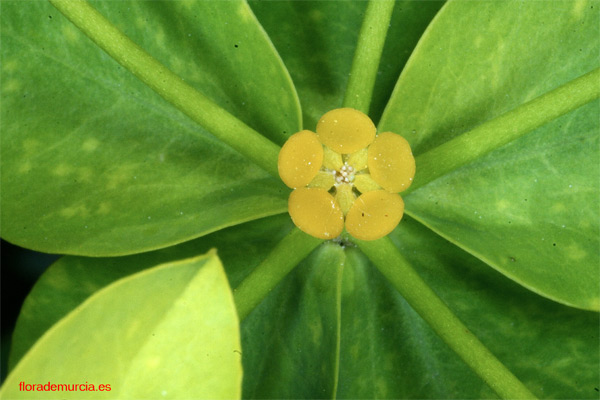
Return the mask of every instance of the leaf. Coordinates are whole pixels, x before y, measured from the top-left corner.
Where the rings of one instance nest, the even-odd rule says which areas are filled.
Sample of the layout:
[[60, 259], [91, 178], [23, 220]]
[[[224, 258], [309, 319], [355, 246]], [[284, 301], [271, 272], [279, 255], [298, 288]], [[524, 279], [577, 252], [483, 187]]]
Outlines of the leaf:
[[[600, 245], [598, 235], [598, 208], [593, 206], [600, 196], [598, 165], [599, 127], [596, 115], [597, 103], [587, 106], [510, 145], [419, 190], [407, 198], [406, 204], [413, 216], [461, 247], [465, 248], [509, 277], [535, 292], [565, 304], [597, 311], [600, 307], [600, 276], [598, 272]], [[490, 182], [503, 182], [500, 188], [489, 188]], [[460, 192], [447, 189], [461, 187]]]
[[[527, 136], [405, 197], [407, 212], [443, 236], [531, 290], [560, 302], [582, 308], [598, 310], [600, 306], [598, 267], [598, 211], [593, 205], [598, 197], [598, 141], [597, 106], [589, 105], [533, 132]], [[591, 70], [598, 65], [598, 55], [592, 49], [599, 48], [598, 9], [592, 2], [574, 2], [517, 3], [505, 2], [448, 3], [425, 34], [402, 75], [381, 121], [380, 128], [401, 134], [409, 140], [416, 154], [420, 154], [478, 125]]]
[[97, 398], [98, 394], [90, 391], [80, 391], [50, 391], [42, 395], [34, 391], [19, 391], [19, 384], [92, 384], [97, 392], [101, 384], [110, 385], [110, 398], [188, 398], [195, 396], [206, 398], [240, 398], [242, 376], [238, 324], [231, 293], [219, 259], [213, 254], [158, 266], [120, 280], [97, 292], [50, 329], [25, 356], [8, 377], [1, 392], [4, 398]]
[[[4, 2], [2, 17], [2, 186], [2, 236], [11, 242], [40, 251], [99, 256], [128, 254], [162, 247], [194, 238], [224, 227], [285, 211], [285, 194], [280, 184], [197, 126], [113, 61], [47, 3]], [[289, 133], [298, 130], [300, 116], [297, 98], [288, 75], [267, 37], [244, 2], [98, 2], [98, 9], [141, 46], [200, 91], [271, 139], [282, 142]]]
[[[329, 307], [336, 280], [331, 274], [333, 267], [343, 261], [343, 279], [338, 398], [490, 398], [494, 394], [452, 353], [369, 262], [352, 247], [340, 255], [338, 247], [327, 243], [286, 278], [242, 324], [244, 379], [244, 397], [307, 397], [324, 397], [333, 383], [333, 341], [324, 333], [333, 331], [333, 327], [325, 323], [332, 311]], [[482, 341], [535, 393], [543, 397], [566, 398], [589, 398], [594, 396], [595, 379], [600, 364], [597, 338], [598, 314], [576, 310], [551, 302], [533, 294], [486, 267], [482, 262], [458, 249], [406, 215], [391, 237], [423, 277]], [[113, 281], [104, 275], [133, 272], [137, 264], [146, 269], [154, 258], [158, 262], [190, 256], [213, 246], [218, 248], [220, 257], [225, 262], [232, 287], [237, 287], [244, 278], [291, 228], [289, 217], [283, 215], [236, 226], [172, 248], [134, 256], [105, 259], [65, 257], [49, 269], [32, 292], [23, 308], [14, 337], [11, 362], [18, 359], [19, 350], [38, 339], [27, 335], [31, 330], [44, 332], [45, 316], [75, 307], [106, 281]], [[323, 323], [323, 347], [315, 346], [307, 330], [316, 320]], [[325, 373], [318, 375], [317, 364], [328, 365]], [[277, 368], [294, 363], [294, 369]]]
[[288, 215], [254, 221], [214, 233], [202, 238], [165, 249], [130, 256], [109, 258], [94, 258], [70, 256], [63, 257], [48, 268], [36, 283], [23, 304], [13, 335], [9, 363], [11, 370], [40, 337], [57, 322], [72, 311], [93, 294], [118, 280], [161, 263], [171, 262], [196, 256], [216, 247], [226, 269], [231, 286], [236, 287], [281, 239], [288, 233], [292, 225]]
[[[314, 130], [318, 119], [327, 111], [341, 106], [366, 2], [346, 2], [342, 8], [336, 3], [321, 1], [273, 1], [267, 2], [251, 1], [250, 5], [279, 51], [292, 76], [303, 106], [304, 122], [305, 129]], [[378, 119], [390, 95], [392, 86], [420, 36], [443, 2], [435, 1], [422, 2], [418, 1], [398, 1], [395, 7], [380, 66], [380, 74], [376, 83], [370, 115], [374, 121]]]
[[[490, 269], [483, 263], [433, 233], [409, 217], [405, 218], [392, 235], [392, 239], [424, 279], [442, 298], [476, 336], [535, 394], [541, 398], [592, 398], [596, 396], [597, 378], [599, 371], [598, 314], [574, 309], [549, 301], [530, 292]], [[354, 249], [348, 249], [344, 270], [342, 300], [342, 334], [338, 398], [496, 398], [493, 392], [441, 341], [364, 256]]]
[[330, 242], [319, 247], [283, 281], [272, 292], [242, 323], [242, 342], [244, 350], [243, 358], [245, 374], [243, 388], [243, 398], [334, 398], [338, 379], [339, 325], [339, 300], [341, 280], [345, 257], [342, 248], [338, 245]]

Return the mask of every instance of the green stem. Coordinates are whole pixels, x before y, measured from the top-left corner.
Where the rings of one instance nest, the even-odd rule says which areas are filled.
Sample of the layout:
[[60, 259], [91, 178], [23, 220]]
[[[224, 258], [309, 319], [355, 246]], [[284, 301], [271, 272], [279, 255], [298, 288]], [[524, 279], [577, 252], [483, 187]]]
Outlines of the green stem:
[[52, 4], [86, 35], [119, 63], [166, 100], [212, 134], [242, 154], [272, 175], [278, 178], [277, 161], [280, 148], [187, 84], [179, 77], [142, 49], [121, 32], [89, 4], [85, 1], [61, 0], [49, 0]]
[[233, 291], [234, 295], [234, 299], [240, 320], [241, 322], [269, 293], [285, 276], [323, 241], [306, 234], [295, 227], [271, 252], [263, 262], [257, 266], [243, 282]]
[[[341, 344], [341, 338], [342, 334], [341, 330], [342, 302], [342, 291], [344, 267], [346, 259], [346, 253], [342, 248], [342, 260], [338, 265], [336, 269], [337, 274], [336, 278], [336, 338], [335, 361], [335, 375], [332, 395], [331, 398], [336, 400], [339, 382], [340, 368]], [[341, 249], [337, 244], [336, 246]]]
[[362, 26], [360, 31], [352, 65], [348, 84], [342, 106], [354, 108], [368, 114], [374, 86], [387, 32], [395, 3], [395, 0], [371, 0], [368, 4]]
[[415, 180], [409, 189], [405, 193], [412, 191], [464, 165], [469, 163], [543, 125], [600, 97], [600, 67], [586, 74], [524, 104], [465, 133], [421, 155], [416, 157], [417, 173]]
[[502, 398], [534, 398], [536, 397], [477, 339], [420, 277], [412, 267], [404, 258], [389, 238], [385, 238], [375, 241], [355, 241], [360, 248], [371, 260], [407, 301], [443, 340], [454, 351]]

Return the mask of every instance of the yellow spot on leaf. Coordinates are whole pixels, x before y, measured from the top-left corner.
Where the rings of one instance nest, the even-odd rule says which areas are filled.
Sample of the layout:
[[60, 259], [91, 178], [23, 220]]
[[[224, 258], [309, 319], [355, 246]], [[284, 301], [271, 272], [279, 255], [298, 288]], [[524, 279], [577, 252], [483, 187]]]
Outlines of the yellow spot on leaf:
[[573, 2], [573, 6], [572, 13], [573, 17], [577, 20], [581, 19], [583, 17], [584, 11], [588, 6], [588, 1], [584, 0], [577, 0]]
[[509, 201], [505, 200], [500, 200], [496, 202], [496, 207], [497, 211], [503, 211], [507, 209], [511, 206], [511, 203]]
[[98, 208], [96, 212], [99, 215], [105, 215], [109, 214], [111, 210], [111, 206], [110, 203], [106, 202], [101, 202], [103, 203], [100, 203]]
[[565, 211], [567, 211], [567, 208], [564, 203], [555, 203], [551, 206], [550, 211], [553, 213], [562, 213]]
[[27, 160], [23, 162], [19, 165], [18, 173], [26, 173], [30, 171], [32, 167], [31, 164], [32, 163], [28, 160]]
[[4, 82], [3, 83], [2, 88], [5, 93], [12, 93], [17, 92], [21, 89], [22, 85], [21, 86], [21, 81], [17, 79], [10, 79]]
[[583, 259], [587, 256], [587, 252], [583, 249], [576, 243], [572, 243], [566, 247], [566, 253], [569, 258], [575, 261], [579, 261]]
[[63, 177], [68, 175], [73, 172], [73, 167], [63, 163], [62, 163], [58, 165], [53, 169], [52, 174], [56, 176]]
[[17, 71], [19, 67], [19, 63], [17, 60], [11, 59], [13, 60], [5, 60], [2, 65], [2, 71], [6, 72], [7, 73], [11, 73]]
[[252, 19], [252, 14], [247, 4], [248, 3], [242, 2], [244, 3], [240, 3], [240, 5], [237, 11], [237, 14], [246, 22]]
[[148, 358], [146, 362], [148, 369], [154, 369], [158, 368], [161, 364], [161, 357], [157, 356], [153, 356], [153, 357]]
[[97, 149], [100, 143], [97, 139], [93, 138], [87, 138], [82, 145], [82, 150], [86, 152], [91, 152]]
[[79, 31], [75, 28], [74, 28], [72, 24], [64, 24], [61, 30], [64, 38], [64, 39], [72, 44], [78, 41], [80, 37], [80, 35]]
[[63, 208], [60, 212], [59, 211], [60, 216], [68, 218], [77, 217], [86, 217], [90, 214], [88, 208], [84, 205], [78, 205], [76, 206], [72, 206]]

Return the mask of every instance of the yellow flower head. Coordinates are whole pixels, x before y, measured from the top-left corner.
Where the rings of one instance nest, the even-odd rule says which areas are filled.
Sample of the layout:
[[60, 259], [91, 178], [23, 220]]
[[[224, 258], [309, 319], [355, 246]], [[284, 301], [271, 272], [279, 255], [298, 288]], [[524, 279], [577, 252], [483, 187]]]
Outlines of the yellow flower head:
[[403, 137], [390, 132], [383, 132], [376, 136], [376, 128], [368, 116], [353, 108], [342, 108], [327, 112], [318, 122], [315, 133], [305, 130], [292, 135], [281, 149], [278, 162], [279, 174], [285, 184], [294, 190], [289, 197], [288, 206], [292, 221], [303, 231], [320, 239], [333, 239], [341, 234], [345, 225], [347, 232], [359, 240], [374, 240], [389, 234], [401, 220], [404, 210], [403, 200], [397, 193], [406, 190], [412, 182], [415, 172], [415, 161], [408, 143]]

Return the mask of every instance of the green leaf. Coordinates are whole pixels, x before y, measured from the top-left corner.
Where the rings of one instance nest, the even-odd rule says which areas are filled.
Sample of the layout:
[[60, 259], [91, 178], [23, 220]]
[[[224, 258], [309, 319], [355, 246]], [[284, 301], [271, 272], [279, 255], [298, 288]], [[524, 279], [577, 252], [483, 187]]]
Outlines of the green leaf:
[[[158, 248], [193, 238], [227, 226], [285, 211], [285, 193], [279, 183], [197, 126], [108, 57], [47, 3], [4, 2], [2, 16], [2, 211], [2, 236], [11, 242], [40, 251], [100, 256], [125, 254]], [[271, 139], [282, 142], [289, 133], [299, 129], [299, 107], [289, 77], [268, 39], [244, 2], [213, 3], [153, 2], [98, 2], [98, 9], [142, 47], [197, 89]]]
[[[303, 106], [304, 128], [314, 130], [318, 119], [327, 111], [341, 106], [350, 71], [353, 55], [367, 2], [345, 2], [342, 8], [336, 2], [319, 1], [250, 1], [252, 8], [280, 53], [294, 81]], [[398, 1], [394, 11], [383, 53], [369, 115], [377, 121], [390, 95], [392, 87], [422, 33], [443, 2], [437, 1]]]
[[[338, 398], [491, 398], [493, 393], [431, 330], [366, 258], [352, 248], [346, 248], [344, 257], [333, 244], [326, 244], [288, 276], [242, 324], [244, 379], [244, 397], [261, 396], [284, 397], [291, 392], [293, 397], [319, 398], [332, 387], [334, 340], [327, 338], [328, 348], [314, 347], [311, 335], [305, 334], [308, 326], [332, 313], [330, 306], [336, 280], [331, 274], [333, 266], [344, 262], [343, 279]], [[598, 373], [598, 314], [570, 309], [535, 295], [490, 269], [480, 261], [455, 247], [409, 217], [405, 217], [400, 226], [392, 235], [393, 240], [422, 276], [471, 330], [535, 393], [542, 397], [565, 398], [589, 398], [594, 396], [595, 379]], [[225, 264], [232, 287], [236, 287], [246, 276], [291, 229], [288, 215], [282, 215], [233, 227], [169, 249], [132, 256], [106, 259], [66, 257], [50, 268], [34, 289], [23, 308], [14, 337], [12, 362], [18, 359], [19, 347], [24, 351], [52, 324], [44, 314], [66, 313], [103, 285], [127, 273], [150, 266], [153, 258], [160, 262], [190, 256], [214, 246]], [[278, 365], [288, 365], [295, 361], [293, 370], [285, 369], [278, 373], [281, 381], [269, 377], [267, 370], [274, 371]], [[315, 364], [328, 365], [325, 374], [316, 376]], [[323, 324], [324, 332], [333, 332], [333, 327]], [[30, 331], [42, 331], [35, 337], [27, 336]], [[315, 309], [317, 298], [324, 308]], [[321, 282], [321, 289], [317, 292], [315, 282]], [[293, 390], [288, 387], [291, 381], [296, 382]], [[25, 339], [30, 345], [17, 344]], [[258, 367], [264, 363], [264, 373]]]
[[97, 292], [50, 329], [24, 357], [5, 381], [2, 392], [3, 398], [98, 398], [97, 392], [75, 392], [53, 391], [42, 394], [34, 391], [19, 391], [20, 381], [29, 384], [93, 384], [98, 391], [100, 383], [110, 385], [110, 397], [122, 399], [135, 398], [240, 398], [242, 376], [238, 322], [230, 289], [219, 259], [213, 254], [158, 266], [120, 280]]
[[273, 248], [264, 259], [244, 280], [234, 291], [234, 299], [240, 320], [244, 320], [267, 296], [295, 267], [324, 241], [304, 233], [296, 227]]
[[[598, 233], [600, 217], [598, 209], [595, 205], [600, 197], [599, 145], [598, 102], [580, 109], [480, 160], [426, 186], [407, 197], [406, 205], [411, 215], [454, 243], [472, 253], [515, 281], [540, 294], [565, 304], [592, 310], [600, 309], [600, 276], [598, 272], [600, 248]], [[499, 187], [490, 187], [490, 182], [502, 182]]]
[[[398, 247], [423, 278], [483, 343], [539, 398], [595, 398], [600, 362], [598, 336], [599, 314], [569, 308], [535, 295], [490, 269], [482, 262], [452, 245], [409, 217], [405, 218], [391, 236]], [[494, 393], [452, 352], [362, 254], [354, 249], [348, 249], [344, 270], [342, 300], [342, 335], [338, 398], [495, 398]]]
[[289, 275], [242, 323], [242, 335], [244, 372], [243, 398], [334, 398], [338, 381], [340, 288], [345, 257], [344, 252], [339, 245], [330, 242], [321, 246]]
[[[594, 205], [598, 197], [598, 135], [597, 104], [591, 104], [567, 115], [496, 151], [406, 196], [407, 212], [449, 240], [468, 251], [509, 277], [540, 294], [569, 305], [596, 310], [600, 309], [599, 276], [598, 210]], [[472, 128], [589, 71], [598, 66], [599, 26], [599, 8], [592, 2], [557, 2], [542, 3], [488, 2], [451, 2], [446, 5], [425, 34], [402, 74], [379, 127], [402, 134], [411, 142], [415, 154], [423, 153]]]
[[407, 138], [416, 154], [420, 154], [484, 122], [582, 75], [597, 67], [599, 63], [597, 49], [600, 41], [598, 16], [600, 11], [593, 1], [582, 0], [571, 2], [558, 1], [517, 3], [512, 1], [478, 2], [451, 1], [442, 9], [423, 36], [402, 73], [380, 123], [380, 130], [391, 130]]
[[358, 242], [359, 249], [365, 254], [406, 301], [423, 319], [438, 336], [500, 397], [504, 399], [532, 399], [536, 398], [522, 382], [496, 357], [490, 351], [468, 328], [436, 293], [425, 283], [409, 261], [404, 258], [390, 239], [386, 237], [375, 241], [362, 241]]
[[[329, 244], [320, 247], [310, 258], [281, 282], [261, 305], [245, 319], [242, 339], [245, 376], [245, 392], [259, 395], [286, 396], [329, 397], [334, 393], [337, 380], [339, 292], [340, 285], [335, 283], [340, 279], [344, 255], [340, 246]], [[211, 247], [217, 247], [226, 268], [232, 287], [237, 287], [246, 277], [290, 231], [291, 223], [287, 215], [270, 218], [236, 226], [172, 248], [127, 257], [107, 258], [64, 257], [48, 269], [31, 292], [22, 309], [14, 334], [10, 358], [11, 366], [15, 365], [26, 351], [57, 321], [99, 290], [120, 278], [151, 266], [153, 261], [162, 262], [190, 256]], [[267, 358], [260, 343], [273, 342], [268, 358], [275, 360], [281, 355], [285, 359], [273, 366], [263, 365]], [[311, 375], [291, 384], [306, 367]], [[278, 353], [284, 346], [293, 346], [297, 351]], [[314, 349], [314, 341], [320, 338], [323, 342]], [[294, 363], [300, 363], [302, 368], [296, 371]], [[276, 365], [287, 366], [278, 371]], [[289, 312], [288, 307], [292, 307], [295, 312]], [[316, 370], [310, 370], [312, 364]]]
[[237, 287], [247, 276], [266, 256], [270, 250], [290, 231], [292, 224], [288, 215], [283, 215], [246, 223], [208, 235], [202, 238], [165, 249], [130, 256], [109, 258], [94, 258], [70, 256], [63, 257], [46, 270], [27, 297], [21, 309], [13, 335], [9, 363], [10, 370], [48, 329], [96, 292], [118, 280], [158, 264], [189, 258], [208, 251], [213, 248], [217, 248], [226, 269], [229, 281], [232, 287]]

